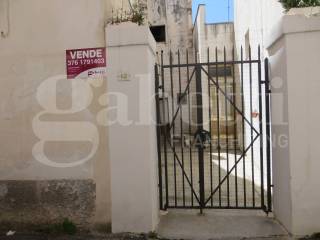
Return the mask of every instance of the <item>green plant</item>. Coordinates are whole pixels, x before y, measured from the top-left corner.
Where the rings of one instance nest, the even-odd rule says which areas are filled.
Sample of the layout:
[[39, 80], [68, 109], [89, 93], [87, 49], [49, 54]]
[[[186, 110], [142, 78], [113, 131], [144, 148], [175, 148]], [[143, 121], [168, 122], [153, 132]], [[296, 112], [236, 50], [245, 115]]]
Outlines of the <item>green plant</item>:
[[77, 231], [77, 228], [75, 224], [67, 218], [62, 222], [60, 223], [50, 224], [40, 225], [36, 227], [35, 231], [41, 233], [57, 235], [62, 234], [74, 235]]
[[73, 222], [66, 218], [63, 222], [62, 225], [63, 232], [70, 235], [74, 235], [77, 231], [77, 227], [76, 226]]
[[287, 11], [291, 9], [292, 8], [298, 8], [307, 7], [316, 6], [320, 6], [320, 0], [279, 0], [280, 2]]
[[144, 4], [143, 4], [139, 2], [133, 4], [132, 8], [132, 12], [131, 21], [138, 24], [138, 25], [142, 25], [144, 23], [145, 19], [145, 8]]
[[154, 232], [149, 232], [148, 234], [148, 238], [154, 239], [158, 239], [158, 234], [157, 233], [153, 231]]

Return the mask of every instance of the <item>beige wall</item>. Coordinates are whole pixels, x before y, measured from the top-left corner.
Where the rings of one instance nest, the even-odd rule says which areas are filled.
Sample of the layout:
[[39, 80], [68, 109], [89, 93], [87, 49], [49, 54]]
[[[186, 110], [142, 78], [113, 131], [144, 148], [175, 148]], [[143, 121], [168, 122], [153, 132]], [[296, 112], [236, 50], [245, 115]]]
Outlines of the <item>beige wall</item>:
[[[106, 92], [106, 81], [101, 85], [90, 84], [93, 96], [91, 104], [83, 110], [77, 113], [59, 114], [44, 113], [39, 119], [42, 126], [32, 125], [36, 115], [44, 110], [37, 99], [37, 88], [49, 78], [66, 73], [65, 60], [65, 49], [71, 49], [97, 47], [105, 47], [105, 26], [112, 18], [112, 9], [115, 14], [119, 8], [129, 9], [128, 0], [58, 0], [54, 1], [44, 0], [0, 0], [0, 62], [0, 180], [6, 181], [11, 180], [25, 181], [66, 180], [93, 179], [96, 186], [96, 200], [94, 222], [110, 222], [110, 190], [109, 163], [107, 156], [106, 128], [98, 124], [97, 115], [104, 108], [99, 103], [99, 97]], [[191, 0], [178, 1], [174, 0], [157, 0], [148, 2], [150, 7], [148, 13], [148, 21], [155, 25], [165, 23], [167, 27], [167, 42], [163, 44], [158, 44], [158, 50], [166, 50], [165, 58], [168, 63], [168, 51], [171, 47], [175, 52], [180, 48], [184, 53], [186, 48], [192, 48], [192, 33]], [[99, 134], [99, 147], [91, 160], [79, 166], [70, 168], [53, 168], [38, 162], [32, 153], [33, 146], [40, 140], [33, 128], [54, 132], [62, 141], [45, 143], [45, 153], [52, 160], [61, 163], [70, 163], [87, 156], [92, 148], [91, 142], [79, 142], [67, 143], [63, 141], [64, 137], [72, 135], [62, 128], [57, 130], [49, 126], [59, 121], [68, 121], [87, 122], [92, 126], [96, 126]], [[71, 81], [60, 80], [57, 89], [57, 107], [64, 109], [71, 108]], [[87, 97], [90, 101], [90, 93], [85, 96], [77, 96], [79, 101]], [[80, 134], [83, 130], [80, 125], [75, 131]], [[50, 99], [46, 102], [55, 105], [55, 99]], [[156, 8], [161, 7], [163, 11], [157, 15]], [[190, 52], [190, 59], [194, 58]]]
[[[96, 114], [104, 108], [98, 104], [98, 97], [107, 91], [105, 82], [99, 87], [92, 87], [93, 101], [85, 110], [72, 114], [57, 115], [48, 113], [41, 116], [40, 121], [48, 121], [50, 127], [50, 122], [67, 121], [88, 122], [97, 127], [100, 137], [100, 145], [91, 160], [82, 165], [71, 168], [54, 168], [45, 165], [36, 160], [32, 154], [33, 147], [39, 140], [32, 129], [32, 122], [37, 113], [43, 110], [36, 99], [37, 87], [47, 79], [57, 75], [66, 74], [65, 65], [65, 50], [78, 48], [105, 47], [105, 39], [104, 27], [108, 14], [108, 7], [113, 2], [104, 0], [73, 0], [69, 1], [59, 0], [54, 1], [34, 0], [25, 1], [21, 0], [0, 0], [1, 6], [8, 6], [8, 12], [1, 8], [0, 15], [9, 14], [7, 25], [1, 22], [0, 26], [8, 26], [7, 35], [0, 38], [0, 172], [0, 180], [50, 180], [73, 179], [94, 179], [96, 186], [96, 213], [94, 222], [110, 222], [109, 165], [106, 155], [106, 128], [97, 125]], [[91, 142], [77, 142], [67, 143], [63, 141], [66, 132], [62, 129], [55, 133], [61, 137], [61, 141], [46, 143], [45, 151], [49, 158], [60, 163], [73, 162], [88, 155], [92, 147]], [[71, 105], [71, 98], [70, 81], [61, 80], [58, 85], [57, 105], [62, 109], [68, 109]]]

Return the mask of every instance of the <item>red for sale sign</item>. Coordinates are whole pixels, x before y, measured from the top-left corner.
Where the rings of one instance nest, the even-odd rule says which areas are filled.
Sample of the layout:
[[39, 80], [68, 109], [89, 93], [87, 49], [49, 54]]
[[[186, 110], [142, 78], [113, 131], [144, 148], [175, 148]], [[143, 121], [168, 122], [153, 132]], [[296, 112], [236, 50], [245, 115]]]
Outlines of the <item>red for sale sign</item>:
[[89, 48], [87, 49], [80, 49], [66, 50], [66, 63], [67, 73], [68, 79], [81, 78], [90, 78], [98, 76], [102, 76], [106, 74], [106, 48]]

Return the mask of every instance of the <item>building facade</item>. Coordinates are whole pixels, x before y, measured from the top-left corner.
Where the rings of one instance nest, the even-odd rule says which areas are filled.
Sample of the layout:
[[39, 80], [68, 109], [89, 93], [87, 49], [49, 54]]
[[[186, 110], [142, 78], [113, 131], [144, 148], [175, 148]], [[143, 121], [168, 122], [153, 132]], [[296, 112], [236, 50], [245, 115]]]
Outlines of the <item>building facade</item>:
[[[104, 124], [107, 120], [103, 111], [106, 104], [101, 97], [106, 93], [108, 75], [103, 79], [93, 79], [82, 84], [72, 81], [66, 81], [66, 50], [87, 48], [106, 47], [106, 25], [124, 21], [137, 2], [126, 0], [71, 0], [67, 1], [31, 0], [27, 1], [9, 0], [0, 0], [0, 157], [0, 208], [1, 212], [0, 221], [34, 224], [52, 222], [68, 217], [78, 224], [85, 226], [92, 224], [111, 224], [110, 165], [108, 154], [107, 129]], [[260, 19], [258, 13], [252, 14], [258, 1], [250, 0], [251, 11], [246, 14], [246, 5], [236, 0], [236, 23], [206, 24], [204, 6], [199, 7], [196, 22], [192, 24], [192, 0], [145, 0], [140, 2], [144, 5], [145, 24], [149, 25], [157, 44], [157, 62], [166, 64], [190, 61], [189, 63], [213, 61], [224, 58], [224, 46], [226, 50], [226, 59], [230, 61], [242, 55], [239, 46], [263, 42], [264, 32], [269, 26], [270, 19], [275, 20], [281, 11], [277, 4], [261, 2], [258, 9], [277, 9], [277, 13], [271, 10], [269, 15]], [[181, 89], [185, 90], [188, 84], [188, 75], [185, 70], [181, 75], [176, 68], [172, 73], [164, 71], [164, 92], [173, 87], [173, 92], [161, 96], [162, 101], [168, 103], [168, 121], [173, 118], [175, 111], [180, 103]], [[220, 129], [227, 140], [229, 136], [223, 131], [230, 126], [231, 138], [236, 138], [238, 147], [245, 144], [241, 137], [241, 127], [237, 125], [237, 118], [231, 106], [226, 104], [221, 109], [229, 109], [227, 123]], [[239, 70], [231, 66], [231, 74], [227, 76], [226, 83], [221, 82], [228, 95], [239, 102]], [[204, 128], [214, 134], [219, 127], [216, 113], [209, 116], [208, 105], [216, 106], [216, 96], [209, 100], [204, 100], [204, 119], [208, 120]], [[196, 129], [189, 130], [185, 120], [175, 126], [177, 136], [184, 134], [192, 139]], [[187, 106], [182, 104], [182, 120], [189, 118]], [[203, 95], [217, 91], [213, 85], [203, 89]], [[73, 87], [80, 89], [81, 95], [72, 94]], [[190, 86], [190, 92], [195, 92], [196, 87], [194, 80]], [[171, 79], [182, 79], [181, 86], [176, 82], [171, 83]], [[75, 128], [68, 127], [70, 122], [77, 123]], [[203, 75], [203, 87], [209, 84]], [[221, 113], [219, 108], [212, 107], [213, 112]], [[196, 110], [190, 118], [195, 119]], [[246, 107], [247, 115], [252, 114]], [[217, 59], [214, 53], [217, 46]], [[46, 164], [38, 159], [44, 159]], [[251, 135], [247, 132], [246, 137]]]
[[[54, 221], [67, 217], [84, 227], [88, 224], [107, 224], [111, 222], [110, 178], [107, 142], [107, 129], [102, 123], [107, 121], [102, 113], [103, 107], [99, 102], [100, 97], [106, 92], [106, 81], [88, 81], [81, 98], [72, 95], [71, 88], [78, 84], [66, 80], [66, 49], [105, 47], [106, 41], [105, 27], [131, 11], [135, 1], [104, 0], [49, 1], [32, 0], [27, 2], [0, 0], [0, 89], [1, 108], [0, 121], [0, 197], [1, 221], [27, 223], [40, 223]], [[158, 43], [157, 48], [159, 52], [164, 51], [164, 58], [168, 63], [170, 49], [185, 49], [192, 48], [191, 0], [151, 0], [142, 2], [146, 7], [146, 23], [150, 25]], [[73, 132], [79, 132], [78, 138], [68, 131], [67, 122], [75, 122], [79, 123]], [[52, 92], [43, 91], [41, 87], [48, 82], [56, 82], [56, 88], [52, 85]], [[58, 163], [58, 167], [52, 167], [36, 160], [44, 156], [51, 163]], [[56, 137], [54, 140], [46, 136], [53, 133]], [[86, 160], [90, 155], [90, 159], [83, 164], [79, 160]], [[40, 153], [37, 144], [42, 147]], [[61, 167], [65, 163], [70, 167]], [[47, 96], [45, 100], [40, 97]], [[88, 133], [84, 128], [90, 129]]]

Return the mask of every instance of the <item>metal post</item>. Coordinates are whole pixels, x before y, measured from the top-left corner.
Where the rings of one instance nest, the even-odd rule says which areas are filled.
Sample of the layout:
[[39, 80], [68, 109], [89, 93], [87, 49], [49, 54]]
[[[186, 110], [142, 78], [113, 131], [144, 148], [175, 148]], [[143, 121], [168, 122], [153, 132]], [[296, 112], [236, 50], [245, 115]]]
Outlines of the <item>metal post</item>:
[[[201, 65], [197, 65], [196, 68], [196, 84], [197, 104], [197, 121], [198, 133], [204, 132], [203, 131], [203, 119], [202, 98], [202, 88], [201, 69]], [[202, 215], [205, 205], [205, 197], [204, 176], [204, 154], [203, 147], [201, 142], [199, 142], [198, 147], [199, 167], [199, 175], [200, 203], [200, 212]]]
[[158, 184], [159, 188], [159, 199], [160, 209], [163, 210], [164, 210], [163, 203], [163, 195], [162, 176], [162, 168], [161, 149], [161, 124], [160, 115], [159, 96], [159, 78], [158, 67], [159, 66], [155, 65], [155, 89], [156, 107], [157, 127], [157, 140], [158, 160], [158, 166], [159, 180]]
[[164, 209], [168, 209], [167, 208], [169, 204], [169, 196], [168, 169], [168, 165], [167, 146], [167, 140], [168, 136], [166, 127], [165, 112], [165, 97], [164, 99], [165, 93], [165, 88], [164, 71], [163, 64], [164, 66], [163, 57], [163, 51], [161, 51], [161, 66], [160, 64], [161, 72], [161, 78], [162, 98], [162, 103], [163, 101], [162, 108], [164, 122], [163, 131], [163, 140], [164, 154], [165, 174], [165, 188], [166, 198]]
[[269, 72], [269, 62], [267, 57], [264, 62], [265, 66], [265, 92], [266, 104], [265, 102], [266, 110], [266, 148], [267, 154], [266, 152], [267, 168], [267, 210], [268, 212], [272, 212], [272, 199], [271, 184], [272, 186], [271, 179], [271, 135], [270, 114], [270, 97], [271, 89], [270, 91]]
[[[263, 164], [264, 166], [263, 149], [263, 140], [264, 136], [263, 131], [263, 115], [262, 108], [263, 110], [262, 99], [261, 72], [261, 62], [259, 62], [258, 65], [258, 76], [259, 84], [258, 82], [259, 88], [259, 119], [260, 139], [260, 161], [261, 181], [261, 206], [265, 211], [265, 202], [264, 197], [265, 199], [264, 184], [264, 169]], [[260, 47], [259, 45], [258, 52], [258, 58], [261, 59]]]

